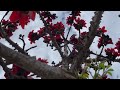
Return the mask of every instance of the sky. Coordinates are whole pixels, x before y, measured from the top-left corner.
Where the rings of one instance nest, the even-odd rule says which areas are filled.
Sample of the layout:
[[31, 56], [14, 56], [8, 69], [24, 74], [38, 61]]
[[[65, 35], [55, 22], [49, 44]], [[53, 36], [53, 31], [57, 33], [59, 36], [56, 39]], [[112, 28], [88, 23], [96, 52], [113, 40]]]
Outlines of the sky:
[[[50, 47], [46, 47], [46, 45], [47, 44], [43, 43], [43, 39], [36, 41], [36, 43], [31, 45], [27, 37], [28, 33], [33, 30], [35, 31], [39, 30], [39, 28], [43, 26], [43, 24], [40, 20], [39, 16], [37, 14], [35, 21], [30, 20], [32, 21], [26, 26], [25, 25], [25, 29], [22, 29], [19, 25], [18, 28], [14, 33], [14, 35], [10, 38], [17, 43], [22, 47], [22, 41], [17, 38], [19, 38], [19, 34], [24, 34], [25, 36], [25, 41], [26, 45], [25, 49], [27, 49], [33, 46], [37, 45], [37, 48], [31, 49], [29, 52], [30, 55], [32, 56], [36, 56], [37, 58], [41, 57], [42, 58], [48, 59], [50, 65], [52, 61], [56, 61], [54, 62], [57, 63], [62, 59], [57, 51], [53, 51]], [[105, 11], [103, 15], [103, 17], [100, 26], [105, 26], [108, 31], [106, 34], [109, 34], [113, 41], [115, 44], [120, 36], [119, 28], [120, 24], [120, 18], [118, 16], [120, 13], [120, 11]], [[58, 21], [63, 21], [61, 22], [66, 26], [65, 35], [68, 28], [68, 26], [65, 21], [70, 12], [71, 11], [52, 11], [52, 13], [57, 13], [55, 14], [59, 17], [57, 19], [52, 22], [55, 23]], [[86, 20], [87, 24], [87, 28], [83, 28], [82, 32], [83, 31], [87, 31], [89, 26], [90, 26], [89, 22], [90, 22], [93, 15], [94, 15], [94, 11], [81, 11], [81, 18], [85, 20]], [[115, 79], [120, 78], [120, 67], [119, 69], [120, 65], [119, 63], [113, 63], [112, 67], [110, 67], [114, 69], [114, 70], [112, 74], [114, 75], [108, 77]], [[98, 53], [100, 52], [100, 49], [97, 48], [97, 44], [98, 38], [95, 38], [94, 41], [95, 43], [92, 44], [90, 48], [90, 50], [91, 50]], [[4, 72], [0, 66], [0, 79], [4, 79]], [[9, 47], [12, 48], [4, 39], [0, 39], [0, 42]], [[0, 11], [0, 21], [2, 17], [4, 15], [6, 11]], [[70, 35], [74, 34], [72, 33], [78, 34], [78, 33], [73, 27]], [[11, 12], [4, 18], [8, 20], [11, 13]], [[106, 47], [114, 47], [113, 45], [109, 45]], [[93, 55], [91, 55], [91, 57], [96, 57]], [[105, 54], [103, 51], [103, 55]], [[11, 67], [10, 65], [9, 67]]]

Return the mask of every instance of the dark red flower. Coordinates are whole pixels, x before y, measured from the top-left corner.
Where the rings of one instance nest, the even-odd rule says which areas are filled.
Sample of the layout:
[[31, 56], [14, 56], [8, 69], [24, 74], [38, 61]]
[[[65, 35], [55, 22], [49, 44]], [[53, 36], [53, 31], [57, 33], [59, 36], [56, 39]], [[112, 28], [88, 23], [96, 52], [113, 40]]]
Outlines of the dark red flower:
[[70, 38], [70, 44], [71, 42], [74, 46], [74, 44], [78, 44], [78, 39], [74, 37], [77, 35], [73, 34]]
[[29, 11], [28, 16], [29, 14], [30, 20], [31, 18], [34, 22], [36, 16], [36, 12], [34, 11]]
[[120, 53], [120, 37], [119, 40], [115, 45], [116, 45], [115, 48], [116, 49], [118, 50], [118, 53]]
[[107, 48], [106, 50], [105, 48], [106, 55], [110, 57], [114, 56], [115, 59], [118, 55], [119, 57], [120, 55], [117, 51], [116, 52], [114, 48]]
[[72, 25], [74, 21], [75, 17], [71, 16], [67, 17], [67, 21], [66, 19], [67, 22], [65, 22], [69, 25]]
[[37, 60], [43, 63], [47, 63], [46, 64], [48, 63], [47, 59], [38, 58]]
[[74, 20], [77, 22], [73, 24], [75, 28], [75, 29], [79, 30], [83, 28], [84, 27], [86, 27], [86, 23], [85, 20], [78, 18]]
[[44, 40], [43, 42], [48, 43], [49, 44], [51, 40], [50, 36], [43, 36]]
[[12, 71], [11, 69], [12, 74], [17, 74], [18, 72], [21, 68], [14, 64], [13, 63]]
[[41, 14], [42, 15], [44, 19], [46, 19], [47, 24], [48, 23], [53, 22], [51, 21], [57, 18], [56, 14], [52, 14], [48, 11], [42, 11]]
[[28, 40], [32, 42], [29, 43], [33, 44], [31, 43], [36, 43], [34, 42], [40, 38], [38, 34], [33, 32], [35, 31], [33, 30], [30, 32], [29, 32], [28, 36]]
[[43, 35], [44, 34], [45, 36], [45, 27], [41, 28], [39, 28], [41, 29], [37, 31], [39, 35]]
[[63, 43], [63, 39], [62, 39], [60, 34], [57, 34], [55, 37], [56, 41], [59, 45]]
[[56, 14], [52, 14], [51, 17], [53, 20], [57, 18]]
[[53, 25], [54, 29], [59, 31], [63, 31], [65, 28], [62, 22], [57, 22], [57, 23]]
[[97, 32], [97, 36], [99, 36], [99, 37], [106, 32], [108, 31], [104, 28], [106, 27], [104, 25], [103, 27], [98, 29]]
[[[4, 18], [1, 22], [1, 25], [3, 26], [1, 26], [4, 30], [9, 38], [10, 37], [12, 36], [14, 31], [16, 30], [18, 25], [16, 24], [18, 23], [12, 22], [8, 21], [10, 20], [4, 20]], [[2, 37], [1, 33], [0, 36], [1, 37]]]
[[17, 75], [27, 77], [27, 75], [31, 74], [30, 73], [30, 72], [25, 70], [14, 64], [13, 65], [11, 72], [13, 75]]
[[107, 29], [106, 31], [105, 26], [102, 26], [104, 27], [97, 29], [103, 33], [107, 32]]
[[103, 35], [103, 36], [99, 38], [98, 44], [98, 48], [100, 48], [102, 46], [106, 46], [108, 44], [113, 44], [112, 39], [107, 35]]
[[36, 12], [34, 11], [13, 11], [9, 19], [10, 19], [11, 22], [17, 22], [18, 20], [18, 22], [21, 26], [24, 30], [25, 25], [28, 25], [26, 24], [31, 21], [29, 19], [35, 20]]
[[57, 22], [57, 23], [52, 25], [51, 23], [49, 27], [49, 28], [52, 33], [53, 37], [54, 36], [57, 34], [63, 34], [64, 36], [64, 30], [65, 28], [62, 22]]

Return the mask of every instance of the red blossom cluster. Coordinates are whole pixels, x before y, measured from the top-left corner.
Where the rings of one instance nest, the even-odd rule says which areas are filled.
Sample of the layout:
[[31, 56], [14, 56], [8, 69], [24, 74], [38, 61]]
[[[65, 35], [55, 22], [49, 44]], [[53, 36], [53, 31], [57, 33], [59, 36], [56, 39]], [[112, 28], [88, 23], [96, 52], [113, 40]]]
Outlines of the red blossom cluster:
[[[63, 24], [61, 23], [63, 22], [57, 22], [56, 24], [52, 24], [52, 23], [48, 26], [50, 27], [48, 27], [51, 32], [52, 35], [58, 44], [59, 45], [63, 43], [63, 40], [61, 35], [64, 35], [64, 30], [65, 28]], [[39, 39], [41, 37], [43, 37], [44, 40], [42, 41], [48, 44], [50, 44], [51, 39], [52, 40], [49, 34], [47, 33], [45, 33], [45, 27], [41, 28], [39, 28], [41, 29], [36, 32], [34, 32], [34, 30], [31, 31], [28, 36], [29, 40], [30, 42], [31, 40], [31, 44], [34, 43], [35, 43], [35, 41]]]
[[103, 35], [103, 36], [99, 38], [98, 44], [98, 48], [101, 48], [101, 46], [105, 46], [109, 44], [113, 44], [112, 39], [107, 35]]
[[103, 36], [101, 35], [103, 34], [108, 31], [105, 29], [105, 26], [101, 27], [103, 28], [98, 28], [97, 32], [97, 36], [99, 37]]
[[115, 45], [116, 45], [115, 48], [116, 49], [118, 50], [118, 53], [120, 53], [120, 37], [119, 40]]
[[[31, 73], [27, 71], [14, 64], [13, 65], [11, 71], [11, 73], [12, 75], [23, 76], [26, 78], [27, 78], [27, 76]], [[6, 73], [5, 73], [4, 75], [6, 78], [7, 80], [8, 76]]]
[[[67, 18], [67, 23], [68, 25], [72, 25], [76, 28], [75, 29], [79, 30], [83, 28], [84, 27], [86, 27], [86, 24], [85, 20], [81, 19], [80, 20], [80, 11], [71, 11], [73, 12], [69, 15], [73, 15], [68, 17]], [[77, 17], [78, 15], [79, 17]]]
[[18, 22], [20, 24], [18, 25], [22, 25], [21, 26], [24, 30], [25, 25], [29, 24], [27, 23], [31, 21], [30, 20], [31, 18], [34, 22], [36, 14], [36, 12], [34, 11], [13, 11], [9, 19], [10, 19], [11, 22]]
[[78, 44], [78, 38], [74, 37], [77, 35], [75, 34], [73, 34], [70, 38], [70, 43], [74, 45]]
[[29, 31], [28, 37], [28, 41], [29, 40], [31, 44], [34, 43], [36, 43], [34, 42], [40, 38], [38, 33], [36, 31], [35, 34], [33, 29], [30, 33]]
[[48, 11], [42, 11], [41, 14], [46, 21], [48, 23], [53, 22], [51, 21], [57, 18], [56, 14], [52, 14]]
[[[11, 37], [12, 36], [14, 31], [16, 30], [18, 25], [16, 24], [18, 23], [12, 22], [8, 20], [3, 19], [1, 22], [1, 26], [3, 30], [4, 30], [8, 37]], [[0, 32], [0, 38], [3, 38], [2, 34]]]
[[117, 51], [113, 48], [108, 48], [106, 49], [105, 50], [106, 54], [108, 57], [109, 58], [114, 60], [117, 56], [120, 56], [120, 54], [117, 52], [119, 51]]
[[72, 25], [76, 28], [75, 29], [79, 30], [83, 28], [84, 27], [86, 27], [86, 23], [85, 20], [78, 18], [76, 18], [75, 21], [76, 22]]

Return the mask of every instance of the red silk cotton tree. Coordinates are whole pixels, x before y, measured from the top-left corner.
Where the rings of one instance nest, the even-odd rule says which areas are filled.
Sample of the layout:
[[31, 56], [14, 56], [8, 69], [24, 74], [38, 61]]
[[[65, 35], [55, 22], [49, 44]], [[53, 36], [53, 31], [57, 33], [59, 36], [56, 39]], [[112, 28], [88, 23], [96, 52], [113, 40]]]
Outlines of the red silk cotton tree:
[[[88, 31], [83, 32], [82, 29], [87, 28], [86, 25], [87, 22], [83, 19], [81, 18], [80, 11], [71, 11], [69, 15], [66, 19], [66, 23], [69, 27], [68, 31], [66, 31], [68, 35], [65, 35], [65, 30], [66, 28], [64, 24], [60, 21], [54, 24], [53, 23], [53, 19], [54, 21], [57, 17], [58, 18], [55, 13], [53, 14], [49, 11], [12, 11], [12, 12], [8, 20], [3, 19], [9, 12], [8, 10], [5, 15], [3, 17], [0, 24], [0, 39], [4, 39], [15, 49], [12, 49], [0, 43], [0, 64], [5, 72], [5, 75], [4, 75], [6, 79], [33, 79], [32, 76], [36, 75], [42, 79], [88, 79], [90, 74], [91, 75], [93, 79], [108, 79], [107, 75], [110, 74], [111, 76], [111, 71], [114, 71], [110, 67], [112, 63], [110, 62], [119, 62], [119, 60], [115, 58], [120, 57], [120, 40], [116, 43], [114, 48], [109, 48], [105, 49], [106, 56], [103, 56], [102, 53], [104, 49], [104, 47], [108, 45], [109, 44], [113, 44], [112, 40], [109, 36], [109, 35], [104, 34], [107, 32], [104, 25], [103, 27], [99, 27], [102, 17], [102, 13], [103, 15], [104, 11], [95, 11], [91, 21], [90, 24]], [[32, 44], [36, 43], [36, 40], [40, 40], [42, 37], [44, 43], [52, 49], [54, 49], [58, 51], [62, 59], [57, 65], [53, 60], [52, 66], [48, 65], [49, 60], [41, 58], [31, 57], [28, 53], [29, 50], [33, 48], [38, 47], [36, 46], [32, 47], [26, 50], [25, 51], [25, 46], [26, 44], [24, 40], [24, 37], [28, 37], [29, 42]], [[23, 43], [23, 47], [21, 47], [16, 43], [12, 40], [10, 38], [19, 26], [21, 26], [24, 30], [26, 25], [28, 25], [31, 20], [34, 21], [36, 17], [36, 15], [39, 15], [39, 19], [43, 22], [44, 26], [43, 27], [39, 27], [40, 29], [36, 31], [32, 30], [29, 32], [28, 36], [23, 35], [21, 34], [20, 33], [19, 38]], [[102, 48], [100, 54], [97, 54], [92, 51], [90, 51], [90, 47], [95, 37], [99, 37], [98, 46], [99, 49]], [[78, 33], [79, 31], [79, 35], [78, 37], [74, 34], [70, 36], [70, 31], [71, 33], [72, 26]], [[95, 59], [87, 58], [92, 54], [96, 55]], [[12, 69], [10, 69], [6, 66], [10, 64], [13, 64]], [[91, 69], [92, 67], [95, 72], [94, 74], [89, 71], [90, 67]], [[103, 70], [103, 74], [99, 74], [99, 70]], [[70, 49], [69, 45], [71, 45], [73, 49]], [[34, 73], [31, 76], [30, 73]], [[69, 39], [68, 36], [69, 36], [71, 37]]]

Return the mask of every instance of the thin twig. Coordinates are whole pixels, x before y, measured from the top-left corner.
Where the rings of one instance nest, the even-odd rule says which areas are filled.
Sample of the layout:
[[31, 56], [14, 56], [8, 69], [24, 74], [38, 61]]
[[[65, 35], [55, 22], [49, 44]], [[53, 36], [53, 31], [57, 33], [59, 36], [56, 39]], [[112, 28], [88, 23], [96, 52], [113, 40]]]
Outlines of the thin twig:
[[25, 49], [26, 52], [32, 49], [37, 47], [37, 45], [35, 46], [33, 46], [26, 50]]
[[24, 35], [21, 35], [20, 33], [19, 38], [23, 43], [23, 51], [25, 48], [25, 44], [26, 46], [24, 39]]
[[102, 49], [99, 55], [101, 55], [103, 51], [104, 47], [103, 45], [102, 48]]
[[68, 30], [68, 32], [66, 38], [67, 39], [69, 34], [72, 27], [71, 25]]
[[7, 16], [9, 12], [8, 10], [2, 18], [1, 21], [6, 17], [4, 16]]

